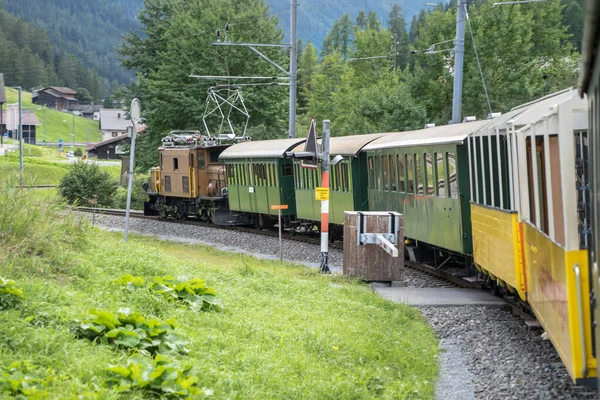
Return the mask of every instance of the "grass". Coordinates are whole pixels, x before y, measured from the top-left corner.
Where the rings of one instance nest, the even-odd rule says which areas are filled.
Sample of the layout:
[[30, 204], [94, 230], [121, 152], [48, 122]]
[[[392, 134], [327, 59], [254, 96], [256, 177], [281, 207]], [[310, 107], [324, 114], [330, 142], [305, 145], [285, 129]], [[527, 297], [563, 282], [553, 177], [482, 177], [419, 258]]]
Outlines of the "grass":
[[[133, 235], [127, 245], [123, 243], [122, 234], [99, 231], [68, 216], [57, 218], [52, 205], [34, 200], [26, 201], [21, 207], [9, 206], [27, 199], [27, 193], [13, 191], [0, 197], [0, 276], [13, 280], [28, 293], [20, 306], [0, 312], [0, 366], [27, 359], [31, 364], [29, 376], [45, 379], [44, 388], [52, 398], [147, 399], [158, 395], [139, 391], [120, 393], [107, 389], [104, 384], [109, 375], [105, 368], [110, 365], [124, 365], [129, 356], [126, 352], [106, 345], [96, 345], [74, 337], [73, 329], [77, 321], [87, 318], [91, 307], [114, 311], [125, 306], [160, 321], [175, 317], [178, 324], [175, 331], [187, 338], [190, 354], [173, 357], [180, 364], [192, 363], [197, 367], [200, 386], [213, 390], [215, 399], [423, 399], [432, 398], [437, 369], [437, 343], [434, 334], [417, 310], [379, 298], [366, 285], [336, 276], [322, 276], [314, 270], [288, 263], [259, 260], [249, 256], [222, 252], [208, 247], [179, 244]], [[127, 273], [144, 277], [147, 281], [158, 275], [201, 277], [216, 290], [224, 305], [222, 312], [194, 312], [187, 306], [170, 302], [143, 289], [128, 291], [116, 284], [118, 277]], [[4, 221], [13, 214], [19, 220], [8, 226]], [[31, 215], [46, 215], [31, 223]]]
[[[45, 124], [45, 141], [55, 143], [61, 138], [66, 145], [72, 141], [81, 143], [89, 141], [92, 142], [101, 142], [101, 136], [99, 129], [99, 122], [41, 106], [32, 103], [30, 92], [22, 92], [23, 109], [29, 110], [33, 109], [38, 119], [42, 125], [36, 128], [36, 132], [37, 142], [42, 143], [44, 139], [44, 122]], [[14, 103], [18, 102], [18, 91], [15, 89], [6, 88], [7, 103]], [[71, 137], [72, 128], [75, 132], [74, 138]]]
[[[30, 160], [24, 159], [23, 167], [24, 173], [24, 179], [28, 184], [35, 185], [57, 185], [62, 177], [68, 172], [68, 164], [63, 164], [47, 162], [41, 163], [35, 163]], [[18, 159], [16, 160], [4, 157], [0, 157], [0, 176], [4, 177], [8, 176], [19, 177], [19, 164]]]

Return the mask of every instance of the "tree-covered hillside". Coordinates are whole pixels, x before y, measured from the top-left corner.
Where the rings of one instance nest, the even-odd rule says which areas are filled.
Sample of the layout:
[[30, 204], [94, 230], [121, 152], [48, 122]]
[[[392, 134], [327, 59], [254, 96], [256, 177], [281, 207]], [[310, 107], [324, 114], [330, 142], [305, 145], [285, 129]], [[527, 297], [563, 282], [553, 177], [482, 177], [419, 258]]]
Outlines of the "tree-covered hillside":
[[43, 86], [68, 86], [83, 94], [87, 91], [92, 99], [99, 99], [102, 93], [100, 79], [95, 71], [84, 66], [81, 60], [71, 55], [65, 54], [60, 55], [55, 52], [51, 42], [43, 29], [37, 28], [17, 18], [0, 8], [0, 73], [4, 74], [6, 86], [21, 86], [27, 90]]
[[[380, 17], [386, 17], [391, 10], [394, 3], [398, 4], [403, 10], [407, 23], [422, 10], [430, 8], [425, 1], [403, 0], [307, 0], [298, 2], [298, 37], [305, 43], [310, 40], [319, 50], [324, 39], [336, 21], [347, 13], [353, 21], [361, 11], [366, 12], [372, 11]], [[289, 37], [290, 11], [290, 0], [267, 0], [273, 15], [279, 18], [279, 24], [283, 29], [285, 36]], [[379, 21], [384, 23], [385, 19]]]
[[121, 67], [115, 50], [121, 40], [121, 36], [132, 29], [137, 29], [139, 25], [135, 18], [136, 11], [141, 8], [144, 0], [0, 0], [0, 5], [10, 13], [40, 28], [44, 29], [58, 58], [64, 58], [71, 54], [82, 60], [87, 67], [95, 69], [101, 78], [105, 91], [110, 88], [111, 83], [116, 82], [120, 84], [132, 82], [133, 74]]

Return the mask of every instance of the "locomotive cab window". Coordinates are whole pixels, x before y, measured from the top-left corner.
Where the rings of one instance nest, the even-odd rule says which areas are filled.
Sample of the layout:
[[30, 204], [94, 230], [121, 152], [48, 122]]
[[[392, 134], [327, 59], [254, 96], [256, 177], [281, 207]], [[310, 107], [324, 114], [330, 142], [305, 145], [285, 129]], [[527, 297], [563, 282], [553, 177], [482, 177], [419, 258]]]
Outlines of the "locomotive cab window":
[[165, 176], [165, 191], [167, 192], [171, 192], [171, 177], [169, 176]]
[[178, 171], [178, 158], [173, 158], [173, 167], [174, 171]]
[[198, 155], [198, 163], [197, 163], [199, 171], [200, 170], [204, 170], [205, 168], [205, 156], [204, 152], [199, 152]]

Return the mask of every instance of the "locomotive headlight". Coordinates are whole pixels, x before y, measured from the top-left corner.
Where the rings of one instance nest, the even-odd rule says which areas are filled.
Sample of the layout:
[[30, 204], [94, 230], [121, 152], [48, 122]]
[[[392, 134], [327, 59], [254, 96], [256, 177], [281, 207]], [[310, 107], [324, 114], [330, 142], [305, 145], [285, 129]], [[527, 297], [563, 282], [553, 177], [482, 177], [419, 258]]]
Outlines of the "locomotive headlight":
[[336, 155], [331, 162], [331, 165], [335, 166], [336, 165], [343, 160], [343, 156], [339, 155]]

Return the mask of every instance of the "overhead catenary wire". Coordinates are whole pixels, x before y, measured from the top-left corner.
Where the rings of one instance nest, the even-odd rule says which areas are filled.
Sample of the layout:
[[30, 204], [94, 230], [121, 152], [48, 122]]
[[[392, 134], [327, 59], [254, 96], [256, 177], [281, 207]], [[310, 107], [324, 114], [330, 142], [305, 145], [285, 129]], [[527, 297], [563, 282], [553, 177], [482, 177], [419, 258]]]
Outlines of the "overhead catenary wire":
[[472, 41], [473, 46], [479, 71], [481, 77], [484, 90], [490, 114], [493, 113], [488, 93], [487, 88], [481, 66], [480, 60], [478, 54], [470, 21], [467, 10], [465, 4], [465, 11], [466, 19]]

